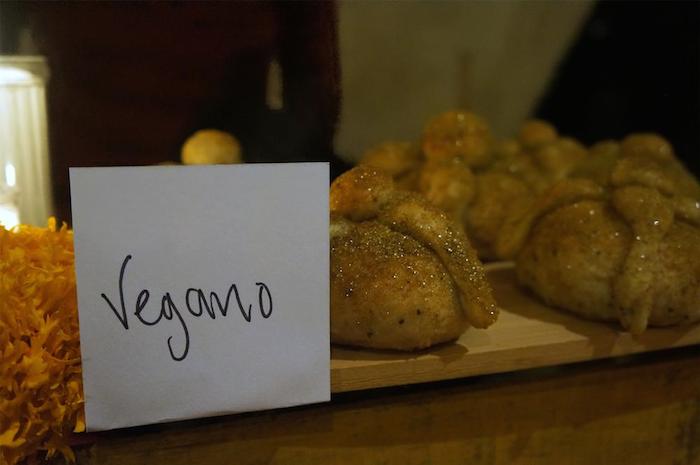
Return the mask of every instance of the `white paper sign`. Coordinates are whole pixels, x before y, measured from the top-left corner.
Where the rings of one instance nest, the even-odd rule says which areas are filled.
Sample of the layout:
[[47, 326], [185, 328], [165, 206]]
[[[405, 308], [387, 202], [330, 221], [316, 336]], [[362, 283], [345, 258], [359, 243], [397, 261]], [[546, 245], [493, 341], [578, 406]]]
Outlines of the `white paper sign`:
[[90, 431], [326, 401], [330, 398], [329, 352], [329, 321], [328, 164], [320, 163], [174, 167], [71, 168], [70, 173], [83, 375], [87, 426]]

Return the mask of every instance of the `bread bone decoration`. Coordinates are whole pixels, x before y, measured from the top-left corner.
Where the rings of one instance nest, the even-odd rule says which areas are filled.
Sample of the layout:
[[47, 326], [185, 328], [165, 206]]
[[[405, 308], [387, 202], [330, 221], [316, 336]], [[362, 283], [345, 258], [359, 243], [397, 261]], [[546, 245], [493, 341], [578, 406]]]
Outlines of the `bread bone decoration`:
[[461, 227], [417, 194], [395, 189], [390, 176], [372, 168], [358, 167], [337, 178], [331, 187], [330, 199], [331, 215], [331, 338], [332, 342], [374, 348], [409, 350], [424, 348], [459, 337], [468, 325], [485, 329], [497, 319], [497, 309], [481, 264]]
[[494, 139], [487, 123], [480, 116], [464, 111], [449, 111], [435, 117], [427, 123], [420, 144], [389, 142], [367, 150], [359, 164], [384, 170], [393, 177], [398, 187], [419, 192], [431, 202], [463, 225], [481, 259], [500, 259], [494, 248], [495, 237], [507, 218], [520, 215], [531, 207], [538, 193], [567, 176], [576, 163], [586, 156], [587, 150], [574, 139], [560, 136], [554, 127], [543, 121], [534, 120], [525, 122], [517, 138], [500, 141]]
[[528, 213], [503, 229], [498, 241], [499, 252], [504, 256], [515, 255], [518, 279], [549, 304], [566, 309], [587, 318], [599, 320], [619, 320], [623, 327], [633, 333], [641, 333], [649, 326], [665, 326], [700, 321], [700, 186], [675, 158], [670, 144], [657, 135], [631, 135], [620, 144], [607, 142], [593, 150], [593, 154], [575, 174], [583, 177], [564, 181], [547, 192]]

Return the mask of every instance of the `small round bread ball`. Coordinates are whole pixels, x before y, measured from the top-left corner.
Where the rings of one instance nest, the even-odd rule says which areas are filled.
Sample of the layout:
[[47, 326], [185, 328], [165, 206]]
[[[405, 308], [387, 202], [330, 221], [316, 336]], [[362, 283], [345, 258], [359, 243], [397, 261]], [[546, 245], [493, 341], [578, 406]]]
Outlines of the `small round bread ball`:
[[652, 133], [640, 133], [628, 135], [622, 142], [620, 146], [623, 156], [645, 156], [660, 161], [668, 161], [674, 159], [674, 152], [670, 143], [660, 135]]
[[389, 141], [371, 148], [365, 152], [358, 164], [381, 170], [390, 175], [394, 180], [397, 186], [401, 188], [410, 190], [414, 189], [418, 176], [418, 169], [422, 162], [422, 154], [419, 147], [410, 142], [395, 142]]
[[361, 165], [368, 166], [373, 168], [382, 170], [393, 177], [400, 176], [415, 166], [420, 162], [420, 152], [409, 142], [399, 142], [389, 141], [373, 147], [365, 152], [360, 162]]
[[545, 121], [535, 119], [527, 121], [522, 125], [519, 136], [519, 139], [523, 146], [527, 148], [531, 148], [554, 142], [558, 137], [556, 129], [550, 124]]
[[241, 149], [240, 144], [234, 136], [225, 132], [213, 129], [204, 129], [196, 132], [186, 140], [182, 147], [181, 156], [183, 164], [187, 165], [208, 164], [230, 164], [241, 163]]
[[428, 201], [441, 209], [460, 222], [466, 207], [473, 198], [476, 190], [476, 180], [472, 171], [462, 161], [456, 160], [450, 163], [428, 163], [421, 169], [418, 185], [419, 190]]
[[469, 166], [482, 166], [490, 162], [490, 154], [491, 136], [490, 129], [486, 121], [474, 113], [463, 111], [448, 111], [437, 116], [429, 121], [424, 131], [422, 147], [428, 162], [440, 162], [451, 161], [456, 158], [462, 160]]

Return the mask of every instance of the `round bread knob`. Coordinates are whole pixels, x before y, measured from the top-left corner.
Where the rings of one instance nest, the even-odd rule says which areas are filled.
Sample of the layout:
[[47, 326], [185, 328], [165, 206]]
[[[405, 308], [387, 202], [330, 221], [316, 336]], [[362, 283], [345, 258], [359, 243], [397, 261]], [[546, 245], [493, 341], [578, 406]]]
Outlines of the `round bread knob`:
[[234, 136], [225, 132], [213, 129], [204, 129], [196, 132], [186, 140], [182, 148], [181, 155], [183, 164], [187, 165], [208, 164], [232, 164], [241, 162], [241, 149], [240, 144]]

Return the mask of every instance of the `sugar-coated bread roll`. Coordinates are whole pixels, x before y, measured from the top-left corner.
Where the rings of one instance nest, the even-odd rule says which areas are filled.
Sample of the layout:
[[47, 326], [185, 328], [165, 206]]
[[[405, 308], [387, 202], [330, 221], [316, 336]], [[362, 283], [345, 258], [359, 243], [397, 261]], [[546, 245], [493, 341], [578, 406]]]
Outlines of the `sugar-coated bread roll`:
[[389, 175], [367, 167], [358, 167], [339, 177], [331, 186], [331, 338], [333, 342], [364, 347], [405, 350], [421, 349], [459, 337], [468, 325], [485, 329], [496, 320], [497, 310], [482, 267], [460, 225], [419, 195], [396, 189]]
[[519, 280], [547, 303], [590, 319], [619, 321], [623, 327], [633, 333], [641, 333], [649, 326], [666, 326], [700, 321], [700, 206], [699, 185], [673, 156], [669, 145], [659, 137], [644, 136], [624, 139], [621, 153], [611, 163], [610, 152], [619, 148], [609, 144], [596, 150], [600, 159], [578, 172], [589, 177], [563, 181], [541, 196], [532, 210], [503, 231], [499, 242], [504, 250], [517, 251], [516, 269]]

